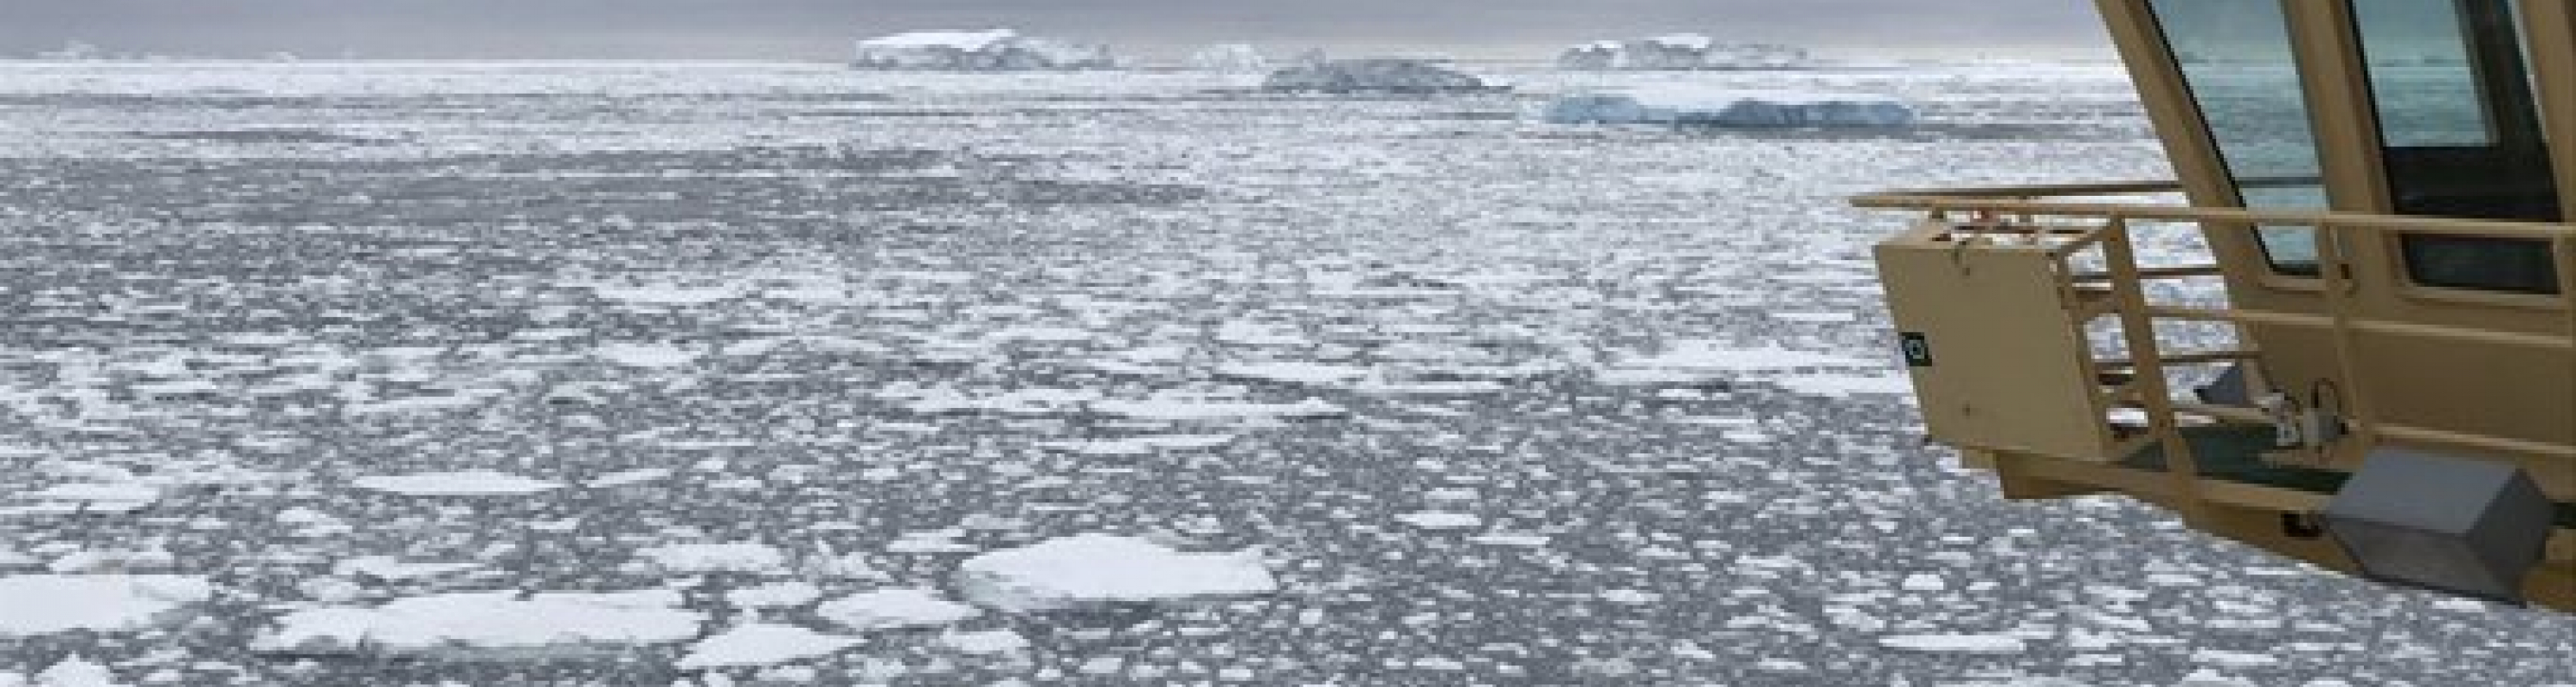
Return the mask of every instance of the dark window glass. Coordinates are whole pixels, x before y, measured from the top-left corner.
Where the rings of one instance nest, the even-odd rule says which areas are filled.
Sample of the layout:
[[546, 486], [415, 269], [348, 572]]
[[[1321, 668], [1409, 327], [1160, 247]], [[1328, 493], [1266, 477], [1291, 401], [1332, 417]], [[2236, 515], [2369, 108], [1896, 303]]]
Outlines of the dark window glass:
[[[2277, 210], [2320, 210], [2330, 207], [2322, 183], [2316, 143], [2282, 4], [2271, 0], [2152, 0], [2151, 8], [2234, 182], [2244, 208]], [[2256, 234], [2274, 269], [2287, 273], [2315, 275], [2317, 252], [2314, 230], [2302, 227], [2266, 227]]]
[[2403, 245], [2409, 277], [2417, 283], [2430, 286], [2535, 294], [2555, 294], [2559, 292], [2557, 274], [2549, 243], [2540, 240], [2427, 235], [2406, 236]]
[[[2382, 156], [2395, 210], [2401, 214], [2549, 222], [2560, 221], [2562, 209], [2512, 0], [2354, 0], [2355, 16], [2379, 124]], [[2492, 238], [2406, 235], [2401, 238], [2411, 278], [2424, 285], [2528, 293], [2557, 293], [2555, 269], [2545, 242]]]

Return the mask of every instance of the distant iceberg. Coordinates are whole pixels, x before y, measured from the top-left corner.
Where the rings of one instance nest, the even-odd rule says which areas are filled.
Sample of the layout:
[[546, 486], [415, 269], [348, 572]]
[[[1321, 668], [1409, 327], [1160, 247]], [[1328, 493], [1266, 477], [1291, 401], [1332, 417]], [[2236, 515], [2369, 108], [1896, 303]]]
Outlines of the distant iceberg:
[[1670, 85], [1581, 93], [1560, 97], [1545, 109], [1544, 120], [1558, 124], [1655, 124], [1754, 128], [1801, 127], [1846, 128], [1894, 128], [1912, 126], [1918, 118], [1914, 107], [1899, 99], [1879, 95], [1720, 88], [1691, 85]]
[[1386, 58], [1335, 60], [1295, 66], [1275, 72], [1268, 77], [1263, 87], [1266, 91], [1300, 93], [1418, 95], [1473, 93], [1497, 90], [1476, 77], [1449, 69], [1425, 60]]
[[982, 31], [933, 31], [906, 33], [859, 41], [852, 66], [866, 70], [989, 72], [1109, 70], [1120, 66], [1108, 47], [1025, 36], [1011, 28]]
[[1652, 71], [1800, 69], [1814, 66], [1815, 60], [1807, 50], [1793, 46], [1763, 43], [1723, 43], [1705, 35], [1678, 34], [1666, 36], [1622, 41], [1604, 41], [1575, 46], [1559, 57], [1559, 68], [1574, 71]]
[[1243, 74], [1265, 73], [1271, 70], [1270, 60], [1253, 46], [1245, 44], [1221, 44], [1208, 47], [1193, 54], [1189, 60], [1190, 68], [1204, 72]]

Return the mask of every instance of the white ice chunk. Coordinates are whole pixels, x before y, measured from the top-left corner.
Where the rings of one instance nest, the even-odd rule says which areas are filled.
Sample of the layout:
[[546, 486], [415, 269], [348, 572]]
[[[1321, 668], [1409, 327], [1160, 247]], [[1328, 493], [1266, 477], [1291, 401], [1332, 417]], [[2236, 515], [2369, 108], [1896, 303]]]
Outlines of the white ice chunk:
[[18, 637], [81, 630], [112, 632], [135, 631], [170, 621], [187, 609], [209, 600], [215, 588], [203, 577], [166, 575], [27, 575], [0, 577], [0, 637]]
[[1090, 534], [1056, 539], [1026, 547], [983, 554], [962, 562], [956, 574], [957, 587], [974, 603], [1009, 612], [1035, 612], [1118, 603], [1151, 602], [1194, 597], [1259, 594], [1277, 591], [1279, 583], [1258, 559], [1247, 553], [1184, 553], [1143, 539], [1101, 534]]
[[2025, 652], [2025, 640], [2019, 637], [2007, 635], [1980, 635], [1952, 634], [1948, 635], [1904, 635], [1884, 637], [1880, 639], [1881, 646], [1902, 651], [1929, 653], [2013, 654]]
[[770, 574], [785, 574], [787, 554], [767, 544], [747, 543], [701, 543], [665, 545], [639, 551], [638, 556], [650, 562], [661, 571], [674, 574], [697, 574], [727, 572]]
[[561, 483], [493, 471], [474, 471], [362, 477], [354, 482], [354, 486], [360, 489], [412, 496], [522, 496], [554, 490], [563, 487]]
[[975, 607], [947, 600], [932, 590], [916, 588], [896, 588], [860, 593], [827, 602], [816, 609], [817, 615], [849, 629], [861, 630], [948, 625], [978, 616], [983, 612]]
[[353, 651], [362, 649], [415, 653], [449, 650], [508, 650], [615, 647], [681, 642], [699, 634], [703, 614], [681, 608], [682, 597], [669, 589], [611, 593], [545, 592], [523, 597], [516, 591], [469, 592], [405, 598], [374, 608], [332, 607], [298, 611], [281, 618], [276, 629], [254, 641], [252, 649], [264, 651]]
[[677, 664], [681, 669], [696, 669], [771, 665], [832, 655], [863, 643], [865, 639], [822, 634], [799, 626], [775, 624], [751, 624], [733, 628], [705, 639], [692, 646], [689, 654]]

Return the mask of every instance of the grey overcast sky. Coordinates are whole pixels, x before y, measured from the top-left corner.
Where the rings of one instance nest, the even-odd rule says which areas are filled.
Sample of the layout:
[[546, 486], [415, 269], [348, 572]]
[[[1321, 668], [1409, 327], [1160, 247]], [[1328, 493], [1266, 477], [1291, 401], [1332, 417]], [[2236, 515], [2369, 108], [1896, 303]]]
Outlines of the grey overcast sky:
[[126, 0], [0, 0], [0, 55], [34, 53], [78, 39], [115, 52], [252, 57], [281, 51], [317, 57], [349, 53], [372, 58], [597, 58], [840, 59], [852, 38], [916, 29], [1014, 27], [1037, 33], [1110, 43], [1137, 55], [1169, 54], [1212, 42], [1244, 42], [1284, 48], [1315, 46], [1355, 51], [1418, 49], [1481, 57], [1544, 57], [1557, 46], [1580, 41], [1690, 31], [1737, 39], [1802, 43], [1839, 54], [2090, 54], [2106, 41], [2087, 0]]

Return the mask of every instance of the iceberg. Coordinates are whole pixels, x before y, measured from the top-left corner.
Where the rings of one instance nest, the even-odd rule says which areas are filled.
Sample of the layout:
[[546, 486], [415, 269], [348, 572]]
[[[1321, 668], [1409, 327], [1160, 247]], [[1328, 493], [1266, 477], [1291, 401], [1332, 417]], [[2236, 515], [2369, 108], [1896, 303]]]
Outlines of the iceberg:
[[1117, 69], [1119, 63], [1107, 47], [1025, 36], [1011, 28], [980, 31], [930, 31], [906, 33], [859, 41], [853, 65], [858, 69], [889, 71], [1021, 72], [1026, 71], [1072, 71]]
[[1805, 127], [1856, 128], [1898, 128], [1913, 125], [1918, 117], [1914, 107], [1901, 100], [1881, 95], [1764, 90], [1750, 90], [1678, 84], [1580, 93], [1560, 97], [1545, 108], [1544, 120], [1558, 124], [1656, 124], [1754, 128]]
[[1559, 68], [1572, 71], [1653, 71], [1802, 69], [1814, 66], [1815, 60], [1807, 50], [1793, 46], [1763, 43], [1723, 43], [1702, 34], [1677, 34], [1636, 40], [1595, 42], [1576, 46], [1565, 51], [1559, 58]]
[[1449, 69], [1426, 60], [1389, 58], [1333, 60], [1295, 66], [1272, 73], [1264, 83], [1263, 90], [1272, 92], [1336, 94], [1429, 95], [1490, 92], [1497, 90], [1476, 77]]
[[1220, 44], [1203, 49], [1193, 54], [1188, 61], [1192, 69], [1204, 72], [1243, 74], [1265, 73], [1271, 70], [1269, 59], [1253, 46], [1245, 44]]

